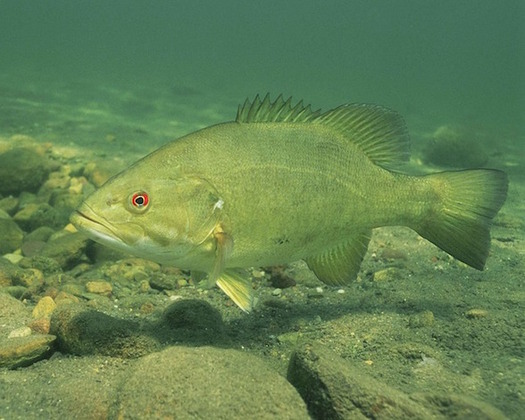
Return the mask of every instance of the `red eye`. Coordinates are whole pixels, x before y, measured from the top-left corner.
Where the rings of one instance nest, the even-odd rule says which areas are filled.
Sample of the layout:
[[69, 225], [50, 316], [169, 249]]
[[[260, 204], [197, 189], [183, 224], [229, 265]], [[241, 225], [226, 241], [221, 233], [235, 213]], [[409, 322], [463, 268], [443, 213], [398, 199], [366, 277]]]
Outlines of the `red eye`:
[[138, 192], [134, 194], [133, 193], [131, 200], [132, 205], [137, 208], [141, 209], [146, 208], [149, 202], [149, 197], [147, 193], [143, 192]]

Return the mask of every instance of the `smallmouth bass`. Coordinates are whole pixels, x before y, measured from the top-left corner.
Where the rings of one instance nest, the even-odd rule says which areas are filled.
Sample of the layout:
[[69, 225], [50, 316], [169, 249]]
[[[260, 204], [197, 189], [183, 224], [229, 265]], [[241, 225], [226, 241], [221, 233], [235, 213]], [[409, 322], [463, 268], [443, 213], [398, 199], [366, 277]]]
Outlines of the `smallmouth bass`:
[[508, 181], [505, 172], [489, 169], [451, 171], [421, 176], [411, 176], [391, 170], [409, 158], [409, 139], [405, 125], [398, 113], [383, 107], [363, 104], [347, 104], [323, 113], [279, 97], [273, 103], [267, 94], [262, 101], [258, 96], [240, 106], [235, 121], [215, 125], [187, 135], [163, 146], [111, 179], [87, 199], [71, 217], [71, 223], [95, 241], [160, 263], [208, 273], [208, 285], [217, 284], [242, 310], [249, 311], [254, 303], [251, 282], [235, 269], [282, 264], [303, 259], [320, 280], [329, 285], [345, 285], [356, 278], [374, 228], [397, 225], [408, 226], [452, 256], [478, 270], [483, 270], [489, 251], [491, 222], [506, 199]]

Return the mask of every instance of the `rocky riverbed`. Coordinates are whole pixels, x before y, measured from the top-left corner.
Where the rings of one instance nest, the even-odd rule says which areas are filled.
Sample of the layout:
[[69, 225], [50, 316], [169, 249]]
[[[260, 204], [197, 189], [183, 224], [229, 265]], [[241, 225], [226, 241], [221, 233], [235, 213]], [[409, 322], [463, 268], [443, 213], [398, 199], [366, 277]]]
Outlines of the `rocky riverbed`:
[[495, 222], [491, 255], [485, 272], [477, 272], [452, 259], [408, 229], [394, 228], [376, 230], [357, 283], [345, 288], [330, 288], [319, 283], [302, 262], [280, 267], [257, 267], [249, 270], [259, 303], [252, 314], [243, 314], [220, 290], [201, 290], [190, 273], [111, 251], [84, 238], [68, 222], [69, 214], [86, 196], [127, 163], [125, 159], [93, 156], [79, 149], [42, 142], [28, 136], [14, 135], [0, 140], [0, 413], [0, 418], [226, 418], [488, 418], [519, 418], [524, 406], [524, 263], [523, 176], [512, 172], [509, 199]]

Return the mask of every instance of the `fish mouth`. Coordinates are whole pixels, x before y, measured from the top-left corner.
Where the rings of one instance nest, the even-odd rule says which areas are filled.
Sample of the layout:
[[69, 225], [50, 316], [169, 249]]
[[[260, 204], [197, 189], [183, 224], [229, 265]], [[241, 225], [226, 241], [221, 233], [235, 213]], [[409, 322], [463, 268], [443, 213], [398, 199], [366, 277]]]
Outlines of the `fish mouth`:
[[74, 211], [70, 217], [70, 222], [79, 230], [95, 241], [122, 245], [124, 244], [123, 240], [107, 225], [101, 222], [100, 219], [90, 207], [85, 204], [81, 208]]

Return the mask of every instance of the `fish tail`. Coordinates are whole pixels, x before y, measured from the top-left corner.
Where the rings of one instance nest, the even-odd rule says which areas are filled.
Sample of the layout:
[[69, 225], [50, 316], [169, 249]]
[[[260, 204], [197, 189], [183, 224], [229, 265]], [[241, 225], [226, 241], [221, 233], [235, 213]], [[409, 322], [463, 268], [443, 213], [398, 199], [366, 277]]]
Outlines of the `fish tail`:
[[506, 174], [500, 170], [480, 169], [445, 172], [426, 176], [434, 192], [438, 198], [437, 202], [415, 230], [423, 237], [436, 245], [457, 259], [478, 270], [483, 270], [489, 252], [490, 244], [490, 229], [493, 219], [503, 204], [506, 198], [508, 183]]

